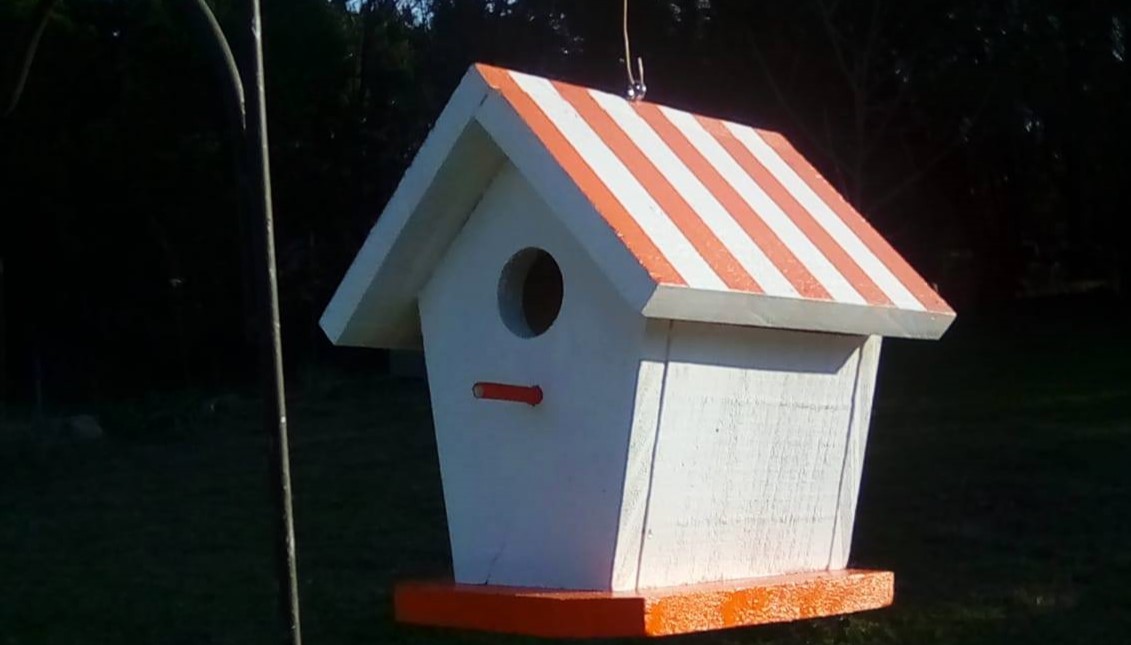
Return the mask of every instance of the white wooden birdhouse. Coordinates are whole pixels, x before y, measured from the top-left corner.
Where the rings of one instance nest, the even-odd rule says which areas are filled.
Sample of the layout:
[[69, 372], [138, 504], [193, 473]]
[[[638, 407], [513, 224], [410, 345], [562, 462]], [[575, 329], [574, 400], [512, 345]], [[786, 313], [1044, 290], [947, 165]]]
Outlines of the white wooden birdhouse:
[[468, 71], [376, 224], [321, 320], [335, 344], [387, 348], [424, 347], [456, 582], [402, 585], [397, 594], [397, 615], [406, 621], [560, 636], [654, 635], [848, 612], [884, 605], [891, 601], [891, 573], [846, 571], [882, 336], [938, 339], [956, 314], [780, 134], [479, 64]]

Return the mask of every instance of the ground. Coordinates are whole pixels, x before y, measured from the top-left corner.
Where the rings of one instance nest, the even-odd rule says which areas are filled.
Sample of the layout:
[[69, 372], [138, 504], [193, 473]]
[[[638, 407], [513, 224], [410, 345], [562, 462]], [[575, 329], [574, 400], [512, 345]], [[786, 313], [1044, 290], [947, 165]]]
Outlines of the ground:
[[[1110, 643], [1131, 641], [1131, 404], [1130, 343], [1125, 320], [1103, 308], [1065, 303], [986, 319], [964, 318], [941, 343], [886, 342], [853, 553], [855, 565], [893, 569], [898, 577], [895, 607], [848, 617], [677, 638], [666, 642], [685, 644]], [[75, 643], [277, 644], [265, 447], [254, 402], [247, 396], [181, 392], [105, 404], [98, 411], [109, 436], [93, 443], [32, 435], [25, 418], [10, 409], [0, 446], [0, 644]], [[450, 564], [426, 389], [417, 381], [321, 369], [301, 371], [291, 379], [290, 399], [304, 637], [307, 643], [525, 643], [522, 639], [398, 626], [391, 621], [389, 590], [395, 578], [443, 573]]]

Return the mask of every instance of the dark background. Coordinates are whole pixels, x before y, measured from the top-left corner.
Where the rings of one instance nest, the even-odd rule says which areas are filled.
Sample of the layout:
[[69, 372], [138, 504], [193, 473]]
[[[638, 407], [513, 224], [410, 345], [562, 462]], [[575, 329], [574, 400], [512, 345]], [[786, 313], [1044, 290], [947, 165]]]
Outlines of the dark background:
[[[635, 0], [631, 20], [635, 52], [645, 58], [649, 99], [784, 132], [963, 315], [1008, 308], [1020, 299], [1084, 292], [1123, 298], [1131, 185], [1131, 69], [1126, 59], [1131, 7], [1127, 1], [1012, 0], [1002, 1], [801, 0], [790, 2], [735, 0]], [[3, 263], [5, 400], [86, 401], [146, 388], [240, 381], [252, 364], [241, 266], [241, 225], [222, 102], [206, 51], [175, 2], [151, 0], [64, 0], [51, 18], [22, 103], [3, 125], [0, 153], [0, 257]], [[625, 88], [620, 1], [568, 0], [421, 0], [269, 0], [264, 8], [268, 99], [285, 340], [289, 364], [310, 364], [331, 356], [316, 319], [447, 97], [471, 62], [484, 61], [619, 92]], [[0, 8], [0, 40], [13, 55], [31, 10], [31, 0], [7, 0]], [[228, 0], [217, 0], [214, 8], [240, 51], [239, 18]]]
[[[851, 617], [677, 639], [689, 643], [1131, 643], [1131, 391], [1127, 239], [1131, 209], [1131, 63], [1127, 62], [1131, 3], [1125, 0], [632, 0], [633, 52], [645, 58], [650, 100], [784, 132], [960, 313], [941, 343], [886, 340], [853, 549], [853, 565], [895, 570], [898, 582], [894, 608]], [[270, 491], [256, 382], [257, 328], [247, 276], [246, 235], [221, 94], [206, 47], [190, 28], [182, 0], [60, 0], [49, 20], [22, 102], [0, 129], [0, 643], [273, 643], [276, 639]], [[412, 156], [470, 62], [488, 62], [621, 93], [625, 87], [620, 0], [264, 0], [268, 106], [294, 468], [300, 581], [308, 643], [519, 643], [519, 639], [405, 628], [392, 623], [388, 592], [397, 577], [446, 573], [449, 554], [425, 384], [387, 375], [384, 353], [331, 348], [317, 327], [318, 317]], [[0, 9], [0, 96], [6, 96], [35, 1], [2, 0]], [[238, 1], [210, 2], [239, 54], [246, 52]], [[95, 441], [70, 427], [74, 415], [92, 415], [105, 433]]]

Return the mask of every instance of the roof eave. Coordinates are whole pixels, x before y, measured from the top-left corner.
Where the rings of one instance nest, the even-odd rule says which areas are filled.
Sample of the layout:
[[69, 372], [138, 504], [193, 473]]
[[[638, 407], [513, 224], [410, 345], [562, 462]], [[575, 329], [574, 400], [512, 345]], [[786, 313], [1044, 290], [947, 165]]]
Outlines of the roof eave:
[[491, 89], [473, 67], [464, 77], [440, 116], [369, 234], [320, 319], [320, 326], [334, 345], [398, 348], [418, 347], [420, 343], [416, 297], [504, 158], [485, 132], [475, 122], [475, 114]]
[[848, 304], [816, 300], [785, 298], [733, 291], [715, 291], [663, 285], [658, 288], [643, 309], [644, 316], [651, 318], [678, 320], [832, 333], [936, 340], [943, 335], [956, 318], [954, 312], [919, 311], [899, 308]]

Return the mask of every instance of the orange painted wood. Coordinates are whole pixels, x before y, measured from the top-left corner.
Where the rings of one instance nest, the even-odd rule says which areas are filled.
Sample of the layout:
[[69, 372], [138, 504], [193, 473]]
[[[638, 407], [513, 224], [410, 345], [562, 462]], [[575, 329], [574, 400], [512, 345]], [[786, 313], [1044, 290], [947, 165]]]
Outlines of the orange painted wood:
[[[694, 146], [683, 132], [664, 116], [657, 105], [637, 101], [631, 105], [636, 111], [671, 148], [673, 152], [719, 201], [735, 221], [746, 233], [754, 243], [762, 249], [773, 264], [777, 266], [803, 297], [826, 300], [831, 300], [830, 295], [774, 232], [742, 198], [733, 186], [724, 179], [719, 172]], [[770, 194], [774, 200], [778, 202], [778, 195]]]
[[542, 108], [521, 89], [507, 70], [477, 63], [475, 68], [488, 84], [502, 94], [569, 175], [654, 279], [663, 283], [686, 285], [685, 280], [614, 195], [602, 179], [583, 159], [574, 146], [553, 124]]
[[485, 382], [474, 383], [472, 390], [474, 398], [480, 399], [519, 402], [534, 406], [540, 404], [543, 399], [543, 390], [538, 386], [523, 386], [508, 384]]
[[705, 258], [712, 259], [708, 263], [729, 288], [755, 293], [763, 293], [762, 289], [752, 276], [748, 274], [727, 247], [666, 179], [653, 162], [597, 103], [585, 88], [558, 82], [554, 86], [563, 99], [573, 107], [613, 152], [662, 209], [695, 249]]
[[883, 571], [843, 570], [632, 592], [566, 591], [479, 585], [462, 585], [449, 582], [406, 582], [397, 585], [394, 596], [396, 621], [412, 624], [547, 637], [577, 638], [596, 637], [656, 637], [831, 616], [890, 606], [894, 590], [894, 573]]
[[784, 137], [777, 133], [762, 131], [766, 141], [781, 157], [843, 221], [872, 252], [925, 307], [928, 311], [953, 314], [953, 310], [941, 297], [871, 225], [868, 221], [835, 190], [829, 183]]
[[[730, 154], [732, 158], [771, 198], [865, 299], [871, 305], [891, 306], [891, 301], [849, 254], [832, 237], [779, 181], [730, 133], [723, 121], [696, 115], [696, 121]], [[755, 230], [760, 239], [765, 234]]]

